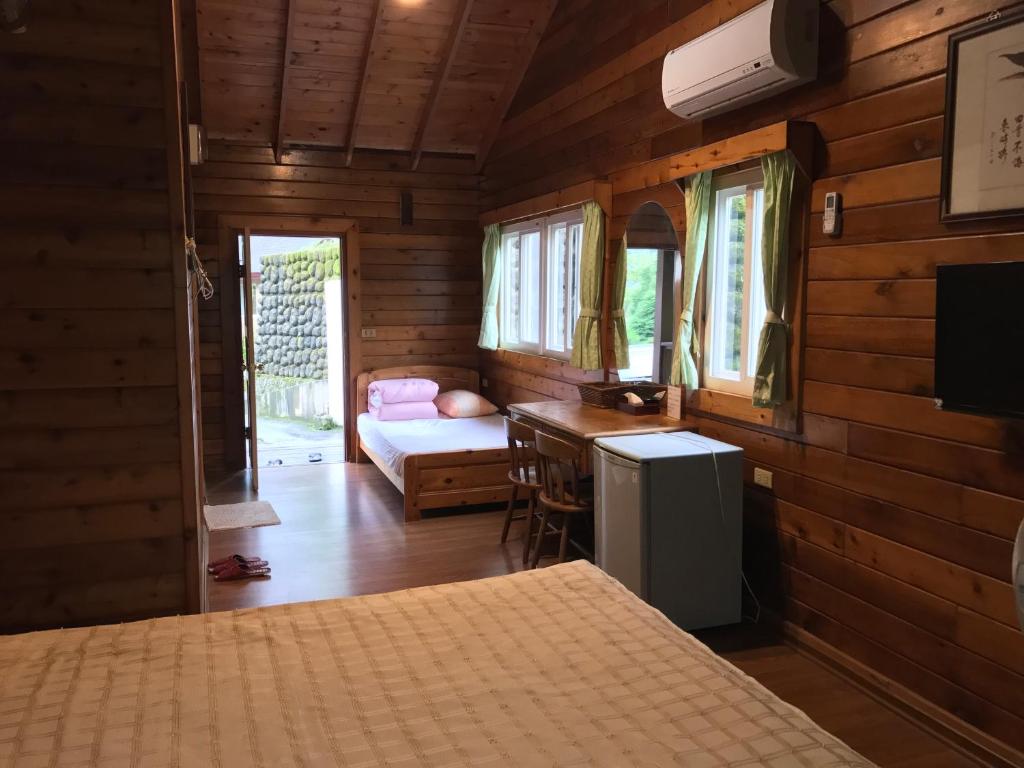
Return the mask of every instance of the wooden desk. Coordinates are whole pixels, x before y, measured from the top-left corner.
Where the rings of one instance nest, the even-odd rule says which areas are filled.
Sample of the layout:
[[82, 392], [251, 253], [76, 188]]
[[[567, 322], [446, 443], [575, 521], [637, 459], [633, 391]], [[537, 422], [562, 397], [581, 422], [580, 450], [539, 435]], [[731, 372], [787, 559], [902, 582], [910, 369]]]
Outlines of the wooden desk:
[[594, 439], [601, 437], [663, 432], [693, 431], [695, 427], [692, 423], [669, 417], [663, 414], [634, 416], [615, 409], [604, 409], [577, 401], [549, 401], [532, 403], [510, 404], [508, 409], [513, 419], [525, 422], [531, 426], [581, 447], [582, 459], [581, 472], [592, 474], [592, 451]]

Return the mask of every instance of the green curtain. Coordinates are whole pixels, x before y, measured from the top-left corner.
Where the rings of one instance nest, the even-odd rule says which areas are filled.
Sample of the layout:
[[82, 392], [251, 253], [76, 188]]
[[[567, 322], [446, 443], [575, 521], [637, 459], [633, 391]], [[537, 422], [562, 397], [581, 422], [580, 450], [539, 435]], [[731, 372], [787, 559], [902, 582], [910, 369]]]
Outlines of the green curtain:
[[610, 308], [612, 324], [612, 342], [615, 359], [616, 368], [621, 370], [629, 368], [629, 343], [625, 320], [624, 304], [627, 275], [627, 255], [628, 251], [627, 238], [624, 233], [621, 242], [616, 263]]
[[684, 384], [689, 391], [698, 387], [699, 378], [696, 358], [699, 352], [699, 341], [694, 334], [693, 317], [697, 283], [706, 248], [712, 180], [712, 171], [708, 171], [688, 176], [685, 182], [686, 238], [683, 265], [683, 278], [681, 314], [677, 326], [669, 382], [674, 385]]
[[499, 342], [499, 330], [497, 306], [499, 296], [501, 267], [500, 252], [500, 225], [492, 224], [485, 227], [482, 252], [483, 298], [481, 329], [478, 344], [480, 348], [496, 350]]
[[787, 326], [782, 318], [787, 292], [790, 211], [796, 165], [795, 157], [789, 152], [784, 150], [762, 157], [762, 169], [764, 177], [764, 216], [761, 245], [765, 300], [767, 309], [765, 321], [759, 339], [756, 374], [752, 402], [755, 407], [771, 407], [787, 400], [787, 374], [788, 338]]
[[597, 203], [591, 201], [583, 205], [583, 230], [580, 272], [580, 310], [575, 329], [570, 364], [585, 370], [597, 370], [603, 367], [600, 330], [601, 298], [604, 252], [604, 212]]

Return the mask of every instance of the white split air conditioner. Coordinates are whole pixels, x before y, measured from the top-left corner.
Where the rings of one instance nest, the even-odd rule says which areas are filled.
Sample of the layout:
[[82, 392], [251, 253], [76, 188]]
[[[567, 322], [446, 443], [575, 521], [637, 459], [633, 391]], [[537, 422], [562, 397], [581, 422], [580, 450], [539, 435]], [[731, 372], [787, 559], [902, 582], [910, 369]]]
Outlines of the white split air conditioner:
[[710, 32], [670, 52], [664, 62], [662, 82], [664, 102], [669, 110], [685, 119], [698, 119], [718, 114], [813, 80], [817, 74], [819, 0], [767, 0]]

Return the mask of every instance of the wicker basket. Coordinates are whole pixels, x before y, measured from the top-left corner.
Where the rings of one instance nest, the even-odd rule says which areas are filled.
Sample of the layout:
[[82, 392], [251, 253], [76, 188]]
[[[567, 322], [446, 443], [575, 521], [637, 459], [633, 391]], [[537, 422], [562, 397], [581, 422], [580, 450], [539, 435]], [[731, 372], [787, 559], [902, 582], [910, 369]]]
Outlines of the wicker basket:
[[627, 393], [633, 392], [646, 401], [658, 393], [667, 390], [666, 385], [654, 384], [645, 381], [635, 382], [581, 383], [577, 385], [582, 402], [602, 408], [615, 408], [618, 401]]

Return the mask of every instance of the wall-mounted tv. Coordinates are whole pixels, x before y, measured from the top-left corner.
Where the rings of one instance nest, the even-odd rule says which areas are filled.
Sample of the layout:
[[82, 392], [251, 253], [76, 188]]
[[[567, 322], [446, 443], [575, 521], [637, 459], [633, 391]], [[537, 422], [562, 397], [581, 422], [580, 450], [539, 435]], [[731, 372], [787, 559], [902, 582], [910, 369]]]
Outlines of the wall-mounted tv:
[[943, 409], [1003, 416], [1024, 417], [1024, 261], [958, 265], [942, 265], [937, 268], [935, 367], [935, 395]]

